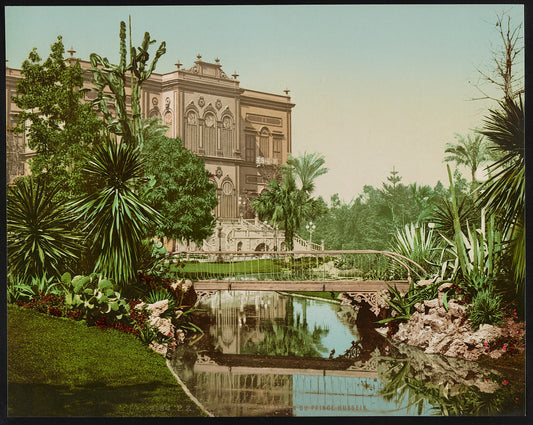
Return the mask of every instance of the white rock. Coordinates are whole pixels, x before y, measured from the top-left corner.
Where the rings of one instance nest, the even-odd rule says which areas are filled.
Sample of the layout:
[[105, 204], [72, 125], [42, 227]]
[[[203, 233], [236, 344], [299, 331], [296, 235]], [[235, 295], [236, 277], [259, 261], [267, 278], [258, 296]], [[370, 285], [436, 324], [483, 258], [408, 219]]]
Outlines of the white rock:
[[158, 317], [168, 309], [168, 303], [169, 303], [168, 299], [165, 299], [152, 304], [149, 304], [146, 308], [146, 309], [150, 314], [153, 317]]

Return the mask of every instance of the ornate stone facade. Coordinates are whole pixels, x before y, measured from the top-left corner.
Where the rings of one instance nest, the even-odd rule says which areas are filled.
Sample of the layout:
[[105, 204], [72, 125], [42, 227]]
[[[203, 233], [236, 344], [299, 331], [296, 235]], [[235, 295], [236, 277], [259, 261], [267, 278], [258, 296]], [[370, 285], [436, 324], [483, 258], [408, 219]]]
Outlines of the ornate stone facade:
[[[214, 214], [220, 219], [253, 218], [250, 203], [268, 183], [259, 170], [265, 164], [281, 165], [291, 152], [291, 112], [294, 105], [287, 94], [281, 95], [242, 89], [235, 73], [229, 78], [223, 70], [218, 57], [214, 63], [205, 62], [199, 54], [194, 65], [188, 69], [183, 69], [178, 61], [176, 71], [165, 74], [153, 74], [143, 86], [141, 96], [141, 109], [147, 117], [159, 117], [169, 128], [167, 136], [181, 138], [188, 149], [199, 155], [205, 156], [207, 169], [213, 174], [212, 180], [217, 186], [217, 196], [220, 202]], [[15, 124], [18, 111], [10, 98], [16, 94], [16, 81], [22, 77], [19, 70], [6, 67], [6, 90], [7, 158], [8, 180], [12, 181], [15, 177], [28, 174], [27, 158], [33, 154], [28, 150], [26, 135], [14, 135], [11, 130]], [[92, 75], [86, 72], [86, 83], [90, 87]], [[89, 61], [80, 61], [84, 70], [90, 67]], [[92, 100], [96, 94], [89, 91], [87, 99]], [[72, 59], [75, 51], [69, 50]]]

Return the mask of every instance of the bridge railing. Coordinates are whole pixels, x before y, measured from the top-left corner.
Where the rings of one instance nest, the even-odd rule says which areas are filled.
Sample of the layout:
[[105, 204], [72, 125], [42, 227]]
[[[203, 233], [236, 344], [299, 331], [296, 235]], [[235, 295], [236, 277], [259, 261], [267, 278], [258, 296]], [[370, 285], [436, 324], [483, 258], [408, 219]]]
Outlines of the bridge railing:
[[204, 251], [174, 252], [169, 255], [181, 263], [181, 267], [177, 267], [178, 274], [185, 278], [197, 280], [223, 280], [236, 281], [249, 280], [272, 281], [313, 281], [364, 280], [389, 280], [406, 279], [410, 282], [413, 274], [420, 276], [424, 276], [428, 273], [418, 264], [406, 257], [396, 253], [387, 251], [365, 250], [325, 250], [321, 251], [222, 251], [208, 252]]

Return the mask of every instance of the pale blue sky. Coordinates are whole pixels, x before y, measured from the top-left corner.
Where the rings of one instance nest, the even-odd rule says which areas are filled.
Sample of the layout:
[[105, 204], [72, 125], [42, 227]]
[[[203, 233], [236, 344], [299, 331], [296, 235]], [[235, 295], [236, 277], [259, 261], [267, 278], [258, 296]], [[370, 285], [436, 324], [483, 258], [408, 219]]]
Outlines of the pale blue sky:
[[6, 7], [6, 56], [10, 67], [19, 67], [34, 46], [43, 58], [49, 54], [49, 46], [61, 34], [66, 47], [74, 46], [78, 56], [87, 59], [92, 51], [117, 62], [119, 21], [132, 17], [134, 42], [140, 42], [146, 30], [159, 42], [166, 40], [167, 52], [159, 61], [156, 72], [171, 72], [178, 58], [186, 67], [192, 66], [198, 52], [209, 62], [218, 56], [227, 75], [238, 72], [241, 87], [280, 94], [287, 87], [296, 106], [293, 111], [293, 153], [319, 152], [325, 155], [330, 172], [318, 180], [316, 193], [328, 199], [336, 191], [347, 201], [360, 193], [364, 184], [378, 186], [385, 180], [394, 165], [406, 183], [435, 184], [439, 179], [447, 186], [446, 166], [443, 162], [445, 142], [454, 141], [454, 133], [466, 134], [470, 129], [480, 126], [488, 108], [495, 106], [493, 102], [468, 100], [479, 95], [473, 84], [478, 78], [476, 67], [489, 69], [492, 49], [499, 47], [495, 23], [497, 13], [507, 10], [515, 22], [523, 22], [523, 6], [519, 5], [339, 5], [335, 6], [317, 5], [313, 6], [208, 6], [67, 7], [59, 6], [36, 7], [26, 6]]

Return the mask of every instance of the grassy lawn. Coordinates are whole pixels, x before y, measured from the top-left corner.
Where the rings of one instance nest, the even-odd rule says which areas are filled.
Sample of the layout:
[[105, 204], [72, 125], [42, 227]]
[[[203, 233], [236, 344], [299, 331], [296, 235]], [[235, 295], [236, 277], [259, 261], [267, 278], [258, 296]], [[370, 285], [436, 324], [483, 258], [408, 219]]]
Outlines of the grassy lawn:
[[[284, 258], [270, 259], [258, 259], [253, 260], [229, 262], [220, 263], [214, 262], [186, 262], [183, 268], [174, 264], [171, 267], [171, 271], [176, 272], [179, 277], [195, 280], [230, 277], [254, 277], [259, 279], [290, 280], [305, 279], [302, 274], [308, 272], [313, 268], [318, 267], [323, 263], [323, 260], [309, 259], [305, 258], [301, 259], [290, 259], [287, 263]], [[286, 274], [291, 270], [290, 274]]]
[[300, 291], [298, 292], [288, 292], [295, 294], [309, 297], [320, 298], [328, 300], [337, 300], [338, 295], [339, 296], [340, 292], [308, 292]]
[[185, 393], [167, 368], [163, 357], [153, 352], [133, 336], [110, 329], [104, 330], [94, 327], [87, 327], [85, 323], [46, 315], [14, 306], [8, 306], [8, 416], [206, 416]]
[[171, 265], [171, 271], [175, 271], [184, 276], [221, 275], [228, 276], [242, 274], [269, 273], [278, 272], [282, 270], [282, 264], [283, 260], [261, 259], [246, 261], [227, 262], [223, 263], [205, 262], [202, 263], [186, 262], [184, 268]]

